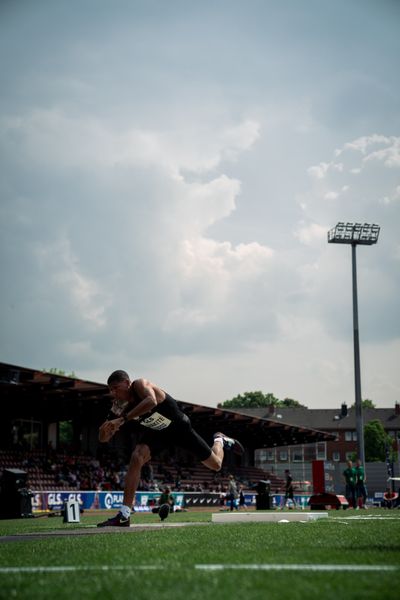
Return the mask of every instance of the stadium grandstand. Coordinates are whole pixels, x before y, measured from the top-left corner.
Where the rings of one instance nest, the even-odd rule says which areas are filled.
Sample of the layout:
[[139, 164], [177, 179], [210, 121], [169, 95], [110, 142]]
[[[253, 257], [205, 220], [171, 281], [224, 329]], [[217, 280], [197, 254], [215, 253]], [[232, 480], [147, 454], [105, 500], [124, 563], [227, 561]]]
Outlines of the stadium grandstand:
[[[27, 474], [27, 484], [33, 491], [52, 490], [122, 490], [131, 448], [130, 434], [122, 429], [109, 444], [98, 443], [98, 429], [109, 409], [110, 397], [107, 385], [0, 362], [0, 390], [3, 416], [1, 421], [0, 470], [15, 468], [24, 470]], [[175, 492], [224, 492], [229, 474], [233, 474], [247, 489], [252, 489], [259, 480], [270, 479], [272, 491], [282, 488], [283, 482], [280, 478], [255, 466], [254, 454], [257, 449], [289, 445], [313, 443], [332, 439], [332, 434], [267, 418], [243, 414], [239, 411], [226, 410], [179, 401], [180, 408], [190, 417], [195, 429], [207, 440], [211, 440], [214, 432], [219, 431], [240, 439], [246, 450], [242, 457], [229, 456], [221, 472], [214, 473], [204, 467], [183, 451], [176, 448], [144, 466], [139, 489], [143, 491], [157, 491], [167, 485]]]

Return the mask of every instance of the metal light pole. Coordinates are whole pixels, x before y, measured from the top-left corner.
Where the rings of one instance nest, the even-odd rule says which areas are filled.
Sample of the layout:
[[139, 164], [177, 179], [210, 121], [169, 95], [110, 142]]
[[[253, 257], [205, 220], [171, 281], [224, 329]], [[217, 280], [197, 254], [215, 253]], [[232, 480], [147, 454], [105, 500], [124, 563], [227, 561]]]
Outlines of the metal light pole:
[[357, 277], [356, 254], [356, 245], [371, 245], [377, 243], [379, 235], [380, 229], [379, 225], [340, 222], [328, 232], [328, 243], [351, 244], [352, 248], [352, 279], [353, 301], [353, 332], [354, 354], [355, 394], [356, 423], [358, 456], [365, 467], [364, 430], [363, 426], [362, 405], [361, 385], [360, 362], [359, 336], [358, 313]]

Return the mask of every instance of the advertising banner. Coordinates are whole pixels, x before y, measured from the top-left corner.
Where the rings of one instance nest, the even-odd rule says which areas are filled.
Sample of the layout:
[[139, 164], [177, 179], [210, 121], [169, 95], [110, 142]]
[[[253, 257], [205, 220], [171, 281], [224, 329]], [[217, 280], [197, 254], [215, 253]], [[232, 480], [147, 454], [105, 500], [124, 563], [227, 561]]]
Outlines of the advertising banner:
[[[74, 492], [68, 491], [32, 491], [32, 508], [33, 512], [48, 511], [58, 511], [62, 509], [66, 501], [77, 501], [81, 510], [104, 510], [108, 509], [112, 510], [119, 509], [123, 502], [123, 491], [78, 491]], [[190, 492], [171, 492], [175, 500], [175, 506], [182, 508], [208, 508], [212, 510], [223, 506], [223, 501], [219, 493]], [[135, 493], [135, 512], [149, 512], [157, 505], [161, 492], [143, 492]], [[244, 494], [247, 507], [256, 506], [256, 494]], [[272, 495], [272, 508], [278, 507], [283, 503], [284, 495]], [[304, 509], [309, 499], [308, 495], [296, 495], [295, 500]]]
[[[81, 509], [86, 510], [103, 509], [118, 509], [122, 506], [123, 500], [123, 491], [78, 491], [74, 492], [68, 491], [33, 491], [32, 504], [33, 511], [57, 511], [62, 509], [65, 501], [77, 501]], [[182, 493], [174, 492], [172, 494], [175, 500], [175, 506], [183, 508], [186, 507], [215, 508], [221, 505], [221, 496], [217, 493], [189, 492]], [[135, 496], [135, 512], [149, 512], [158, 502], [161, 492], [146, 492], [137, 492]], [[245, 496], [248, 506], [255, 503], [255, 494], [249, 494]]]
[[[65, 501], [77, 500], [81, 509], [85, 510], [102, 509], [118, 509], [122, 506], [123, 498], [123, 491], [78, 491], [74, 492], [68, 491], [44, 491], [40, 492], [33, 492], [32, 503], [33, 511], [56, 511], [61, 510]], [[152, 507], [156, 504], [161, 492], [137, 492], [135, 499], [135, 510], [139, 512], [144, 511], [151, 511]], [[183, 502], [183, 494], [174, 494], [176, 506], [180, 506]]]

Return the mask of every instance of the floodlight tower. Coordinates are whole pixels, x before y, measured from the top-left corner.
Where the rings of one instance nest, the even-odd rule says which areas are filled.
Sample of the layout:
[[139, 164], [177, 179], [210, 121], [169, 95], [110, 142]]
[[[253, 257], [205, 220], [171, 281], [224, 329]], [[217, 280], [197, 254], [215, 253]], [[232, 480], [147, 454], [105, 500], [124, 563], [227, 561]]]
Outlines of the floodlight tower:
[[356, 425], [357, 433], [357, 438], [358, 456], [365, 467], [364, 433], [363, 426], [362, 407], [359, 342], [358, 308], [357, 285], [356, 250], [357, 245], [371, 245], [377, 243], [380, 230], [380, 226], [373, 224], [348, 223], [340, 222], [328, 232], [328, 243], [351, 244], [352, 248], [352, 279], [353, 301], [353, 332], [354, 354], [355, 390]]

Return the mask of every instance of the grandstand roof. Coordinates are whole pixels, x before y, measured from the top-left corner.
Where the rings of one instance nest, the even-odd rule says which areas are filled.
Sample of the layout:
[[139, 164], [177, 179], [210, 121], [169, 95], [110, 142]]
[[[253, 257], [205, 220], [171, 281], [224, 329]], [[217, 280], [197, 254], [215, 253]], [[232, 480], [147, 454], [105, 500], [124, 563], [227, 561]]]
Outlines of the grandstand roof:
[[285, 421], [278, 421], [267, 418], [251, 415], [247, 415], [240, 409], [236, 411], [183, 403], [185, 412], [189, 415], [194, 426], [206, 434], [210, 435], [217, 430], [222, 431], [241, 440], [244, 446], [251, 448], [268, 448], [278, 446], [302, 444], [336, 439], [334, 435], [325, 432]]
[[[45, 418], [50, 422], [70, 419], [81, 414], [93, 416], [93, 409], [100, 419], [107, 410], [111, 398], [107, 385], [8, 364], [0, 362], [0, 391], [3, 413], [12, 418], [31, 418], [40, 419]], [[245, 446], [253, 449], [287, 445], [302, 444], [335, 439], [332, 434], [284, 420], [272, 419], [265, 415], [249, 414], [243, 409], [236, 411], [199, 405], [179, 401], [179, 405], [190, 418], [196, 430], [208, 438], [216, 431], [221, 431], [240, 439]]]

